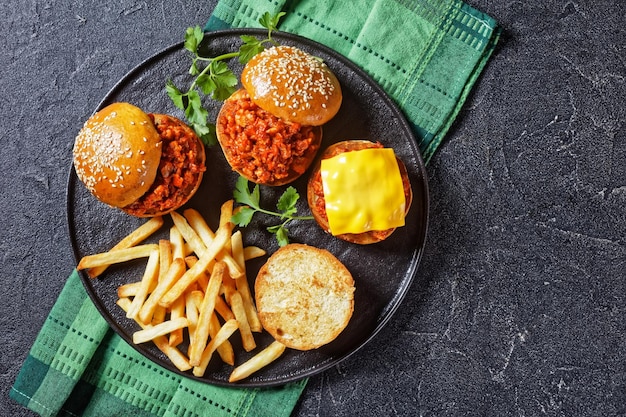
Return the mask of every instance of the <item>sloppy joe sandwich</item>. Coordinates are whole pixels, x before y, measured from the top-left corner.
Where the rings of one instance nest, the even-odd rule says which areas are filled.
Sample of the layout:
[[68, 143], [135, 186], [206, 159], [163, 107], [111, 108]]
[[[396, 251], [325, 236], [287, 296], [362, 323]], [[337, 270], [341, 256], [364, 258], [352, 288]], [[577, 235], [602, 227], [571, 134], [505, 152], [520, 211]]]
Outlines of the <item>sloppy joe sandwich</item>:
[[258, 273], [255, 284], [256, 302], [260, 321], [265, 329], [278, 341], [288, 347], [299, 350], [311, 350], [327, 344], [337, 338], [347, 325], [353, 313], [354, 307], [354, 280], [347, 268], [333, 255], [325, 250], [302, 244], [292, 243], [281, 248], [270, 257]]
[[365, 140], [350, 140], [336, 143], [325, 150], [312, 172], [307, 185], [307, 200], [314, 218], [323, 230], [343, 240], [360, 244], [372, 244], [386, 239], [399, 227], [404, 226], [405, 218], [412, 201], [412, 191], [406, 167], [391, 148], [384, 148], [382, 144]]
[[336, 115], [341, 105], [342, 97], [341, 87], [336, 77], [322, 61], [297, 48], [289, 46], [275, 46], [255, 55], [244, 67], [241, 77], [243, 87], [226, 100], [218, 116], [216, 126], [218, 140], [231, 167], [252, 182], [268, 185], [282, 185], [293, 181], [307, 170], [319, 149], [322, 137], [322, 126]]
[[129, 103], [120, 102], [106, 106], [88, 119], [76, 137], [73, 150], [73, 161], [76, 174], [94, 196], [104, 203], [138, 217], [150, 217], [165, 214], [182, 206], [191, 198], [200, 185], [205, 169], [205, 153], [204, 146], [193, 130], [178, 118], [162, 114], [149, 114]]

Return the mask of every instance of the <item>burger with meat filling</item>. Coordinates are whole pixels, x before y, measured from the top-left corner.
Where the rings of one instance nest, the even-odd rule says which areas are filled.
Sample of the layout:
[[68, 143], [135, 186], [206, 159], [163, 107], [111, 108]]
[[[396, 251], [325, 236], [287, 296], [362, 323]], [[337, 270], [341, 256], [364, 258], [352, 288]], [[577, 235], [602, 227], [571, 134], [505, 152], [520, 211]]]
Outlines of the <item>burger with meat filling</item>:
[[205, 153], [204, 146], [193, 130], [179, 119], [165, 114], [148, 114], [132, 104], [119, 102], [103, 108], [88, 119], [76, 137], [73, 152], [74, 169], [78, 177], [92, 194], [102, 202], [137, 217], [151, 217], [167, 213], [185, 204], [193, 195], [200, 185], [205, 169]]
[[244, 67], [241, 77], [243, 87], [225, 101], [219, 113], [216, 124], [217, 138], [228, 162], [236, 172], [254, 183], [276, 186], [292, 182], [307, 170], [320, 147], [322, 136], [322, 126], [338, 112], [342, 99], [341, 87], [336, 77], [322, 61], [297, 48], [289, 46], [277, 46], [265, 50], [253, 57]]
[[399, 227], [403, 226], [412, 201], [412, 191], [406, 167], [391, 148], [385, 148], [381, 143], [364, 140], [347, 140], [330, 145], [321, 155], [309, 178], [307, 186], [307, 200], [314, 218], [323, 230], [342, 240], [359, 244], [371, 244], [385, 240]]

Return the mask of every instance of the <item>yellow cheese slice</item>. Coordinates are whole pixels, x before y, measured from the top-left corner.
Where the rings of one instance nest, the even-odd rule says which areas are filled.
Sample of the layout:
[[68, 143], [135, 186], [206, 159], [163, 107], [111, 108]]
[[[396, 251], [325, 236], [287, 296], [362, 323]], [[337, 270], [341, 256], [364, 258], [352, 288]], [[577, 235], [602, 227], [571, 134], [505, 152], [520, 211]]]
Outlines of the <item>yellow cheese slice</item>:
[[401, 175], [393, 149], [385, 148], [377, 148], [346, 152], [321, 161], [321, 176], [330, 231], [334, 235], [349, 233], [361, 233], [373, 230], [384, 230], [404, 225], [406, 203]]

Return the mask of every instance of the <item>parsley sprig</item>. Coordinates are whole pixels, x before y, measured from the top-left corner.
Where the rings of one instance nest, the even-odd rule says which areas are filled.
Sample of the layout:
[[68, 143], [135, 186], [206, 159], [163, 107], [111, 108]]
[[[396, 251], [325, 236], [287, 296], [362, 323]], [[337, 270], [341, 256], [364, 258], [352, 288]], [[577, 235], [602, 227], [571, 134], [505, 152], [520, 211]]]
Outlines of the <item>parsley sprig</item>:
[[277, 203], [276, 207], [278, 211], [272, 211], [261, 208], [260, 203], [260, 188], [257, 183], [250, 192], [248, 179], [240, 176], [236, 183], [233, 195], [235, 201], [244, 205], [239, 207], [233, 215], [231, 221], [235, 224], [241, 227], [247, 226], [256, 212], [277, 217], [283, 222], [277, 225], [267, 227], [268, 231], [276, 236], [279, 246], [283, 246], [289, 243], [288, 231], [287, 224], [293, 220], [313, 220], [313, 216], [297, 216], [297, 211], [296, 204], [300, 197], [298, 191], [290, 185], [280, 197]]
[[200, 26], [186, 28], [184, 48], [193, 54], [192, 64], [189, 69], [189, 74], [195, 77], [187, 90], [183, 91], [176, 86], [172, 80], [168, 80], [166, 84], [166, 92], [176, 107], [184, 111], [186, 119], [205, 144], [214, 146], [217, 142], [214, 124], [208, 122], [208, 111], [203, 107], [201, 93], [206, 96], [211, 96], [214, 100], [223, 101], [236, 91], [238, 82], [237, 77], [228, 66], [225, 61], [236, 57], [243, 64], [247, 63], [252, 57], [263, 50], [267, 44], [279, 45], [272, 37], [272, 32], [276, 30], [279, 20], [286, 13], [282, 12], [271, 16], [267, 11], [259, 20], [260, 24], [268, 30], [267, 37], [263, 40], [250, 35], [241, 35], [242, 44], [239, 50], [213, 57], [207, 57], [201, 56], [198, 49], [204, 37], [204, 33]]

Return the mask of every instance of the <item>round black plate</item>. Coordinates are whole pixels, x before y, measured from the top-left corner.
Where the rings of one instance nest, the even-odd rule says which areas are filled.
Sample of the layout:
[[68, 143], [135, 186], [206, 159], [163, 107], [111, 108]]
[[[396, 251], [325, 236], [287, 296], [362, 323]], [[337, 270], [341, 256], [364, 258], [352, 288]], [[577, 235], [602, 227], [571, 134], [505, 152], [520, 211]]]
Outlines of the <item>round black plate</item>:
[[[273, 37], [284, 45], [295, 45], [324, 60], [341, 82], [344, 100], [338, 115], [324, 127], [323, 148], [340, 140], [361, 138], [379, 141], [387, 147], [392, 147], [407, 166], [415, 198], [406, 220], [406, 226], [398, 229], [385, 241], [374, 245], [362, 246], [343, 242], [321, 231], [314, 221], [293, 222], [289, 227], [291, 241], [308, 244], [327, 249], [341, 260], [353, 274], [356, 283], [355, 310], [349, 325], [336, 340], [317, 350], [303, 352], [288, 349], [280, 359], [236, 385], [254, 387], [282, 384], [316, 374], [338, 363], [362, 347], [386, 324], [411, 286], [424, 248], [428, 216], [428, 191], [425, 167], [411, 130], [401, 113], [378, 85], [350, 61], [318, 43], [291, 34], [277, 33]], [[191, 79], [187, 72], [191, 62], [191, 56], [181, 43], [168, 48], [142, 63], [128, 74], [106, 95], [97, 110], [112, 102], [127, 101], [139, 106], [147, 112], [168, 113], [184, 119], [183, 113], [172, 104], [163, 87], [170, 77], [179, 87], [188, 86]], [[71, 168], [68, 181], [67, 202], [69, 232], [76, 260], [85, 255], [105, 251], [145, 220], [133, 218], [96, 200], [85, 188]], [[140, 328], [115, 304], [118, 285], [140, 280], [146, 262], [142, 261], [111, 268], [102, 276], [94, 280], [81, 273], [84, 286], [100, 312], [118, 334], [132, 345], [132, 333]], [[208, 148], [207, 169], [202, 186], [188, 205], [200, 211], [212, 227], [217, 228], [220, 204], [231, 198], [237, 176], [227, 164], [219, 147]], [[241, 33], [264, 36], [266, 32], [255, 30], [228, 30], [206, 34], [202, 47], [207, 55], [214, 56], [239, 49]], [[243, 230], [245, 244], [261, 246], [271, 255], [278, 247], [274, 238], [264, 228], [276, 224], [275, 219], [257, 215], [255, 220]], [[214, 358], [200, 381], [227, 386], [231, 367]], [[166, 368], [192, 378], [191, 372], [180, 373], [160, 351], [150, 343], [133, 346], [143, 355]], [[257, 351], [246, 353], [241, 347], [236, 337], [232, 338], [238, 365], [270, 342], [269, 334], [256, 335]], [[262, 205], [272, 209], [286, 187], [261, 187]], [[306, 201], [306, 174], [293, 184], [301, 195], [298, 208], [300, 214], [310, 214]], [[248, 263], [248, 278], [252, 286], [257, 272], [266, 257]], [[214, 120], [221, 104], [207, 98], [203, 101], [210, 113], [210, 120]], [[234, 60], [228, 63], [238, 76], [242, 66]], [[164, 227], [151, 241], [168, 236], [168, 227]]]

